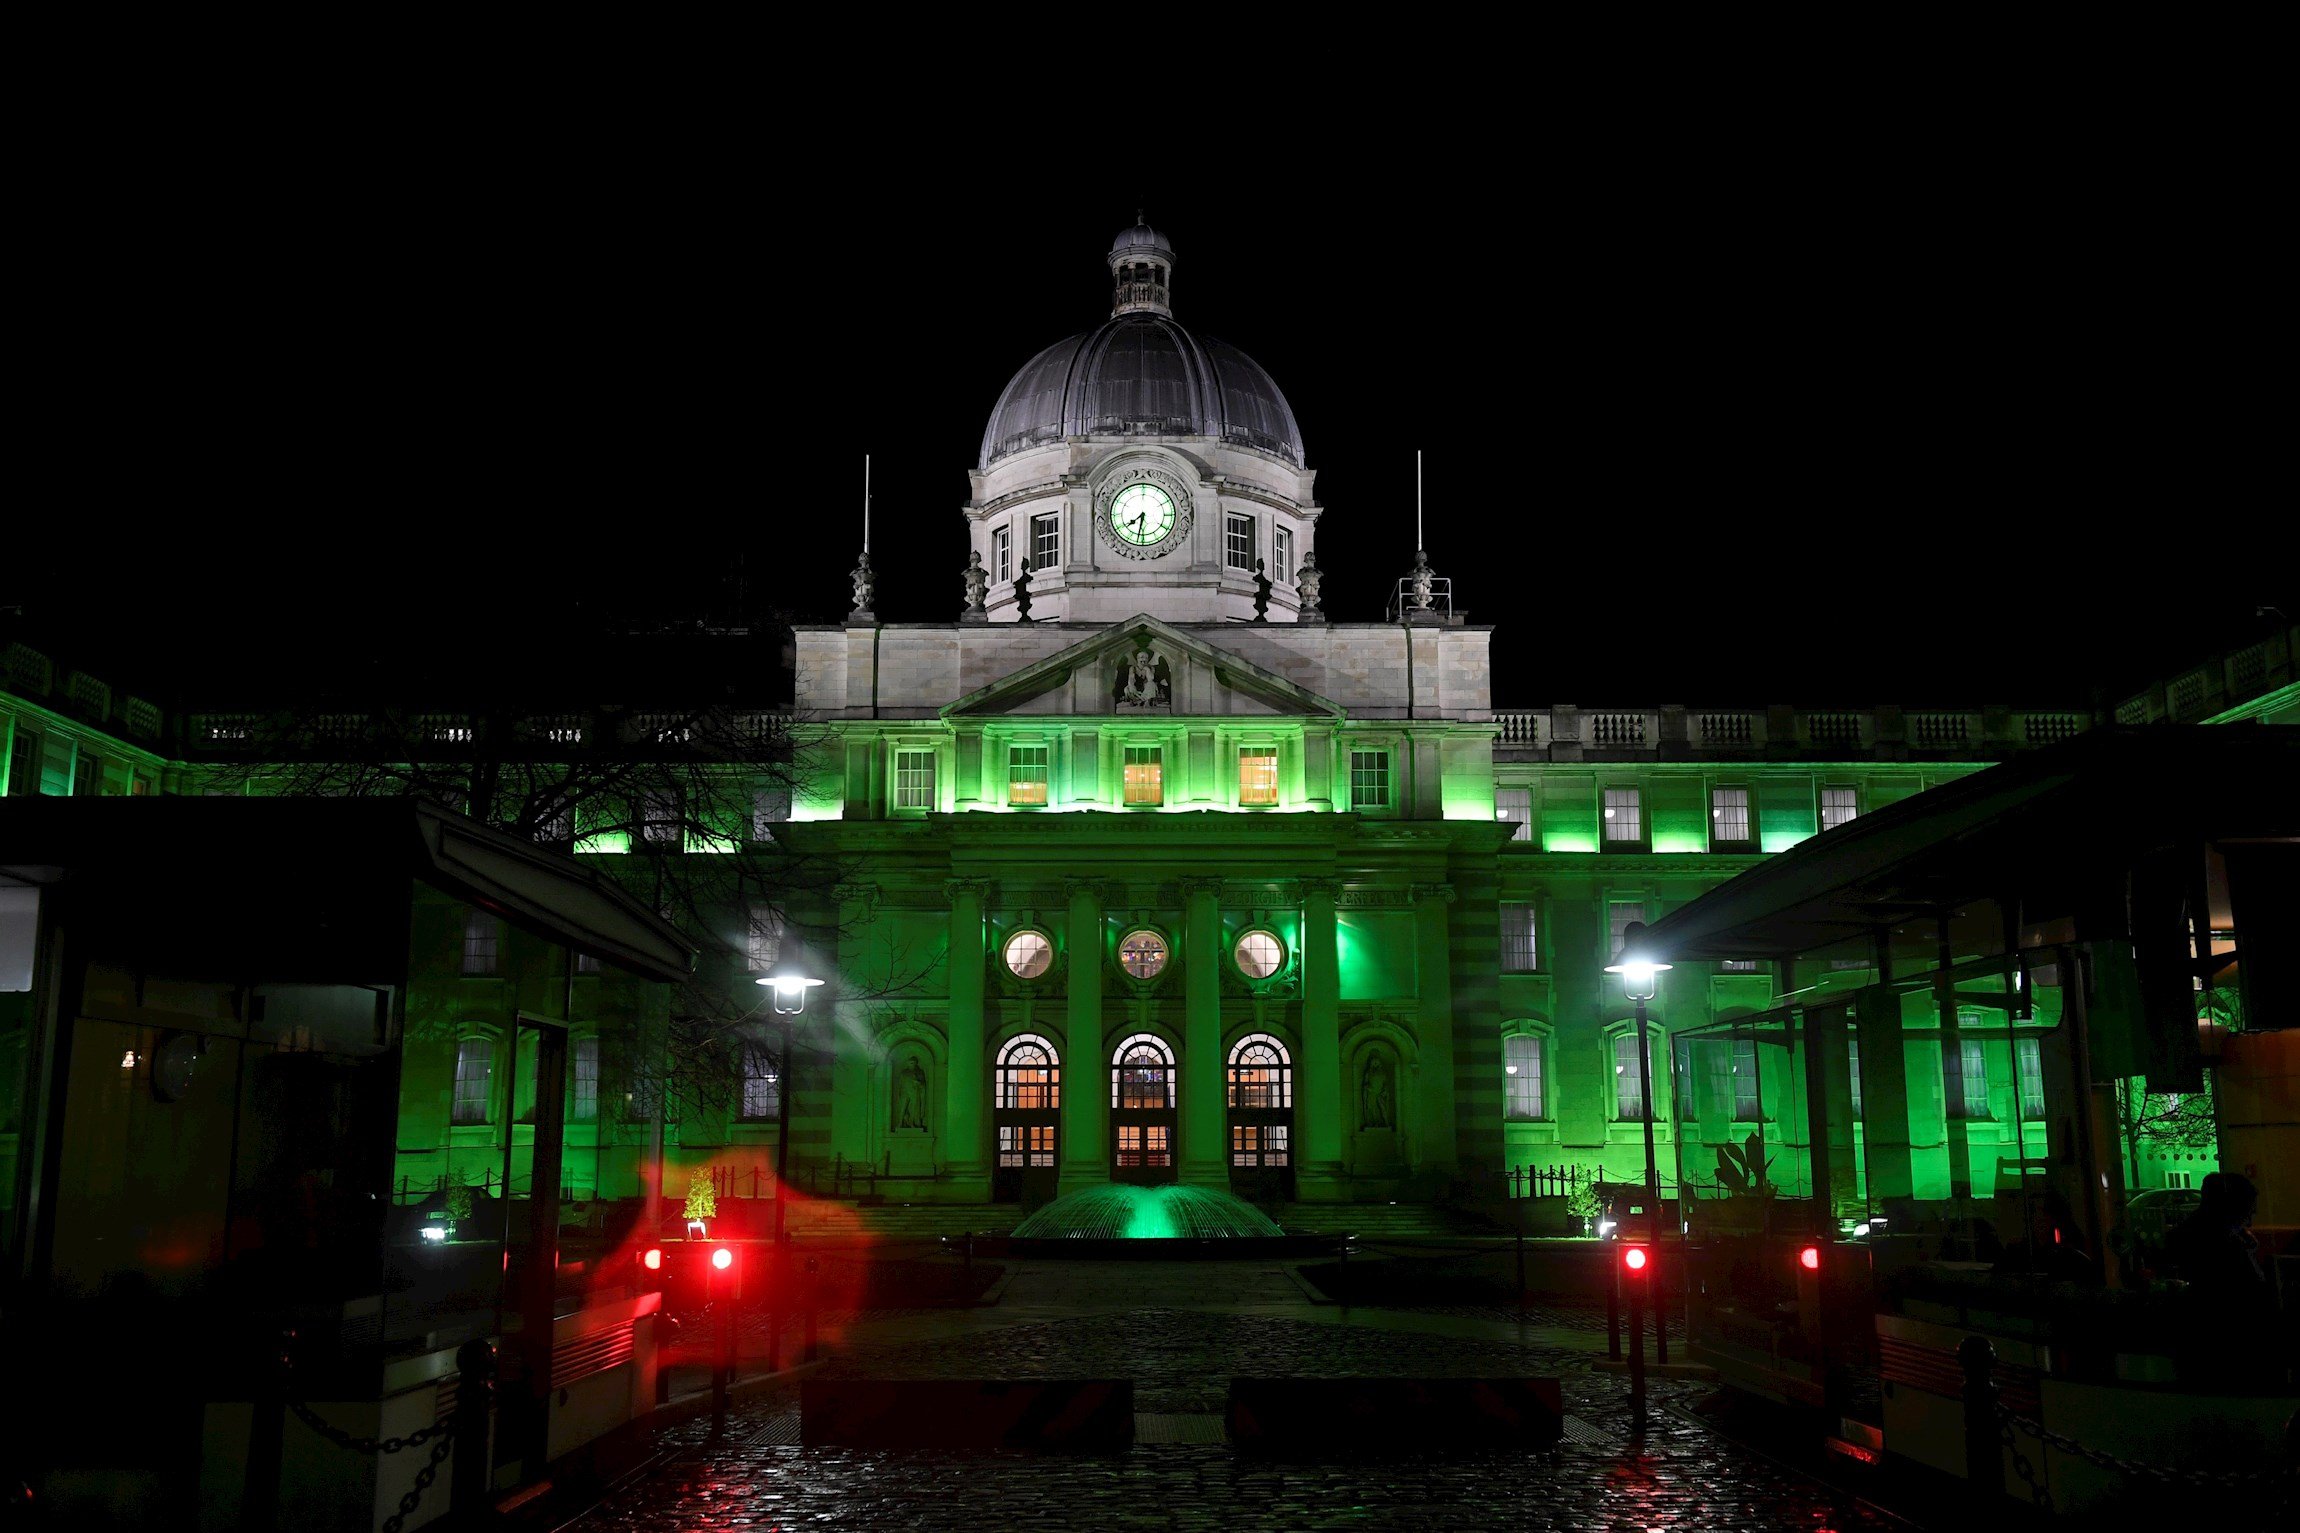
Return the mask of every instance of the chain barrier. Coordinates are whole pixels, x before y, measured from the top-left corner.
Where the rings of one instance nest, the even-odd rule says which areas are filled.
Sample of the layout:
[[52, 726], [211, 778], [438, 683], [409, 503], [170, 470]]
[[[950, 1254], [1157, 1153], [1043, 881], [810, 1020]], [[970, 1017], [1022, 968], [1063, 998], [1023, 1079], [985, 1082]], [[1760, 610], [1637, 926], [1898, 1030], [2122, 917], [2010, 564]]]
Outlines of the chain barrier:
[[440, 1467], [454, 1448], [453, 1427], [462, 1405], [446, 1419], [402, 1437], [370, 1438], [357, 1436], [333, 1425], [302, 1403], [290, 1400], [287, 1408], [311, 1430], [336, 1445], [361, 1456], [395, 1454], [433, 1442], [429, 1459], [416, 1473], [413, 1488], [402, 1494], [398, 1512], [384, 1520], [382, 1533], [400, 1533], [405, 1519], [417, 1509], [424, 1493], [435, 1484]]
[[[2123, 1458], [2102, 1450], [2091, 1448], [2015, 1413], [2000, 1403], [1997, 1409], [2005, 1444], [2013, 1450], [2016, 1472], [2023, 1481], [2036, 1488], [2034, 1471], [2015, 1443], [2014, 1430], [2100, 1468], [2167, 1487], [2206, 1486], [2230, 1490], [2287, 1484], [2294, 1472], [2288, 1468], [2248, 1471], [2201, 1469], [2176, 1469]], [[2038, 1486], [2034, 1496], [2041, 1504], [2046, 1493]]]

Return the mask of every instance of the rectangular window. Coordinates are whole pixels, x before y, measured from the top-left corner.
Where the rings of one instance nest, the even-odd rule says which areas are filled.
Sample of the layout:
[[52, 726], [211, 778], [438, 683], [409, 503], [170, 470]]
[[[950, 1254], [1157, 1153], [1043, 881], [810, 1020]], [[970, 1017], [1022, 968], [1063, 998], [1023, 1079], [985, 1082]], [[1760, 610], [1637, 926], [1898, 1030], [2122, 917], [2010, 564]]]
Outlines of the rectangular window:
[[474, 908], [467, 913], [464, 935], [462, 972], [467, 975], [493, 974], [498, 971], [501, 923], [494, 915]]
[[750, 839], [761, 842], [774, 839], [775, 827], [788, 821], [792, 794], [787, 783], [753, 788]]
[[491, 1120], [492, 1092], [492, 1041], [481, 1038], [464, 1038], [458, 1045], [455, 1070], [452, 1118], [454, 1124], [485, 1124]]
[[[1645, 1115], [1644, 1099], [1637, 1065], [1635, 1032], [1624, 1031], [1614, 1038], [1612, 1051], [1616, 1085], [1616, 1115], [1619, 1120], [1640, 1121]], [[1649, 1043], [1658, 1041], [1658, 1035], [1649, 1033]], [[1660, 1078], [1655, 1070], [1654, 1079]]]
[[743, 1047], [743, 1070], [740, 1117], [743, 1122], [774, 1121], [780, 1117], [782, 1101], [781, 1083], [774, 1054], [763, 1045], [752, 1043]]
[[1863, 1100], [1858, 1035], [1848, 1037], [1848, 1067], [1850, 1079], [1852, 1111], [1857, 1120], [1863, 1112]]
[[1017, 745], [1009, 747], [1009, 805], [1043, 807], [1049, 803], [1049, 747], [1044, 745]]
[[1054, 1165], [1054, 1158], [1056, 1129], [1054, 1125], [1028, 1125], [1027, 1141], [1029, 1148], [1029, 1165], [1036, 1167], [1050, 1167]]
[[2044, 1118], [2046, 1109], [2040, 1041], [2033, 1038], [2019, 1038], [2014, 1043], [2017, 1071], [2019, 1111], [2023, 1121], [2036, 1121]]
[[143, 773], [135, 773], [132, 778], [130, 792], [132, 796], [150, 796], [153, 792], [153, 780]]
[[1756, 1044], [1754, 1040], [1732, 1039], [1732, 1061], [1734, 1116], [1737, 1121], [1759, 1121], [1762, 1117], [1759, 1091], [1760, 1079]]
[[1232, 1131], [1233, 1164], [1239, 1166], [1252, 1166], [1258, 1163], [1260, 1148], [1260, 1125], [1233, 1124]]
[[1505, 1099], [1505, 1117], [1512, 1120], [1538, 1120], [1545, 1116], [1542, 1039], [1531, 1035], [1517, 1035], [1504, 1039]]
[[1843, 825], [1856, 817], [1858, 810], [1856, 789], [1848, 786], [1824, 786], [1821, 790], [1820, 815], [1820, 827], [1824, 831]]
[[1609, 939], [1607, 953], [1608, 963], [1617, 959], [1625, 946], [1627, 926], [1646, 921], [1645, 903], [1616, 901], [1609, 904]]
[[1362, 750], [1352, 749], [1349, 759], [1350, 781], [1350, 803], [1354, 810], [1390, 808], [1390, 753], [1385, 750]]
[[1974, 1040], [1944, 1040], [1944, 1100], [1948, 1117], [1984, 1121], [1990, 1116], [1985, 1054], [1982, 1041]]
[[1603, 840], [1609, 844], [1640, 844], [1643, 840], [1643, 831], [1640, 792], [1634, 788], [1608, 788], [1603, 791]]
[[1225, 563], [1231, 569], [1251, 571], [1254, 565], [1255, 519], [1252, 515], [1228, 513], [1225, 524]]
[[1293, 534], [1290, 529], [1278, 527], [1273, 529], [1273, 546], [1272, 567], [1269, 573], [1274, 583], [1290, 583], [1293, 578]]
[[1125, 746], [1123, 754], [1123, 803], [1132, 806], [1154, 806], [1162, 804], [1162, 748], [1155, 746]]
[[895, 753], [896, 775], [896, 808], [910, 810], [933, 810], [936, 800], [935, 773], [935, 753], [931, 750], [899, 750]]
[[1019, 1168], [1024, 1164], [1023, 1139], [1022, 1125], [999, 1125], [997, 1129], [998, 1149], [998, 1165], [1003, 1168]]
[[648, 845], [665, 849], [677, 849], [683, 845], [683, 826], [679, 793], [676, 788], [664, 787], [643, 792], [640, 796], [640, 831], [642, 840]]
[[1171, 1164], [1171, 1129], [1169, 1125], [1153, 1124], [1148, 1125], [1130, 1124], [1118, 1126], [1117, 1154], [1116, 1163], [1121, 1167], [1136, 1166], [1160, 1167]]
[[1502, 969], [1506, 972], [1536, 972], [1539, 967], [1539, 957], [1536, 906], [1531, 902], [1505, 902], [1500, 905]]
[[581, 974], [601, 975], [604, 967], [600, 959], [588, 953], [579, 953], [576, 958], [576, 973]]
[[1282, 1124], [1273, 1124], [1264, 1127], [1264, 1141], [1263, 1164], [1270, 1166], [1284, 1166], [1288, 1164], [1290, 1152], [1290, 1126]]
[[1751, 959], [1723, 960], [1720, 965], [1721, 972], [1732, 973], [1756, 973], [1761, 971], [1760, 961]]
[[1031, 562], [1034, 571], [1044, 571], [1060, 565], [1060, 516], [1058, 512], [1034, 516], [1031, 520]]
[[1053, 1125], [1000, 1125], [998, 1129], [998, 1164], [1003, 1167], [1051, 1167], [1054, 1163], [1056, 1129]]
[[2190, 1189], [2193, 1185], [2193, 1173], [2186, 1171], [2169, 1169], [2165, 1171], [2165, 1186], [2169, 1189]]
[[100, 760], [84, 750], [76, 750], [74, 759], [72, 795], [76, 797], [90, 797], [99, 795], [102, 779], [102, 769]]
[[569, 1122], [594, 1122], [598, 1115], [599, 1069], [599, 1041], [596, 1036], [577, 1037], [571, 1041]]
[[992, 532], [992, 565], [991, 578], [998, 583], [1006, 583], [1013, 580], [1012, 535], [1010, 526], [1001, 526]]
[[1496, 814], [1497, 820], [1512, 825], [1511, 842], [1532, 842], [1533, 818], [1532, 802], [1533, 790], [1529, 787], [1500, 787], [1495, 790]]
[[783, 915], [770, 904], [752, 902], [747, 909], [746, 932], [746, 960], [748, 972], [758, 974], [773, 968], [779, 959], [784, 930]]
[[1745, 787], [1717, 787], [1712, 789], [1712, 847], [1718, 849], [1740, 849], [1748, 847], [1753, 840], [1749, 790]]
[[42, 757], [42, 738], [18, 725], [10, 742], [8, 796], [31, 796], [40, 793], [40, 768]]
[[1242, 747], [1238, 754], [1240, 805], [1268, 806], [1278, 804], [1278, 753], [1275, 747]]

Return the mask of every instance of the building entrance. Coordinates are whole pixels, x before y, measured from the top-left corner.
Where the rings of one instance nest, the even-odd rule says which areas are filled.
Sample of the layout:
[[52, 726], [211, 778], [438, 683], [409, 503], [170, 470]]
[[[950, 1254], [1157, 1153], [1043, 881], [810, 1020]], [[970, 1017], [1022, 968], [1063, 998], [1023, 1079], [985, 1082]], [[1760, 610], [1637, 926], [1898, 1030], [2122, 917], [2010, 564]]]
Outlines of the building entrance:
[[1240, 1195], [1259, 1200], [1291, 1201], [1293, 1196], [1291, 1056], [1280, 1041], [1268, 1034], [1254, 1034], [1240, 1040], [1231, 1052], [1226, 1073], [1231, 1185]]
[[1170, 1183], [1176, 1179], [1174, 1146], [1176, 1118], [1175, 1073], [1172, 1050], [1153, 1034], [1136, 1034], [1122, 1041], [1114, 1052], [1112, 1070], [1111, 1174], [1114, 1181], [1138, 1184]]
[[1055, 1047], [1041, 1036], [1022, 1034], [1009, 1041], [1000, 1051], [994, 1085], [994, 1130], [996, 1142], [992, 1192], [995, 1201], [1041, 1203], [1055, 1196], [1059, 1159], [1060, 1063]]

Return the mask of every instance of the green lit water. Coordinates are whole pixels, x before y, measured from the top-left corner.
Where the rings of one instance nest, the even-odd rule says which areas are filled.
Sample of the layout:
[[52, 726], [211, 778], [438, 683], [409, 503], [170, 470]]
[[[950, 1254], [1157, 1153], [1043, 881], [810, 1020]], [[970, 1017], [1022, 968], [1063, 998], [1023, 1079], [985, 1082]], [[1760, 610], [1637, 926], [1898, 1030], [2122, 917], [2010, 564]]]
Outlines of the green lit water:
[[1111, 1184], [1064, 1194], [1036, 1211], [1012, 1231], [1015, 1238], [1142, 1239], [1206, 1239], [1280, 1236], [1284, 1232], [1258, 1210], [1225, 1191], [1210, 1188], [1169, 1185], [1151, 1187]]

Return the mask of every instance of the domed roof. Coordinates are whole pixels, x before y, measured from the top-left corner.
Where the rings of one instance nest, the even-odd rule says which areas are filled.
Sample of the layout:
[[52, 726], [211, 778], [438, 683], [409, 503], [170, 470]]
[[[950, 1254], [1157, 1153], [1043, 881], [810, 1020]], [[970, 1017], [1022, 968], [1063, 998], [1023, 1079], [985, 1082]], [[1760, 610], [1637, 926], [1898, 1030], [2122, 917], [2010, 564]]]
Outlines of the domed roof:
[[1018, 371], [1003, 391], [986, 427], [979, 466], [1067, 436], [1139, 434], [1212, 437], [1269, 451], [1298, 466], [1304, 461], [1300, 434], [1293, 412], [1271, 376], [1243, 352], [1211, 337], [1197, 338], [1166, 314], [1143, 310], [1118, 314], [1099, 327], [1046, 348]]
[[1164, 234], [1138, 218], [1136, 224], [1120, 231], [1113, 243], [1110, 255], [1113, 259], [1137, 253], [1156, 253], [1171, 257], [1174, 247]]

